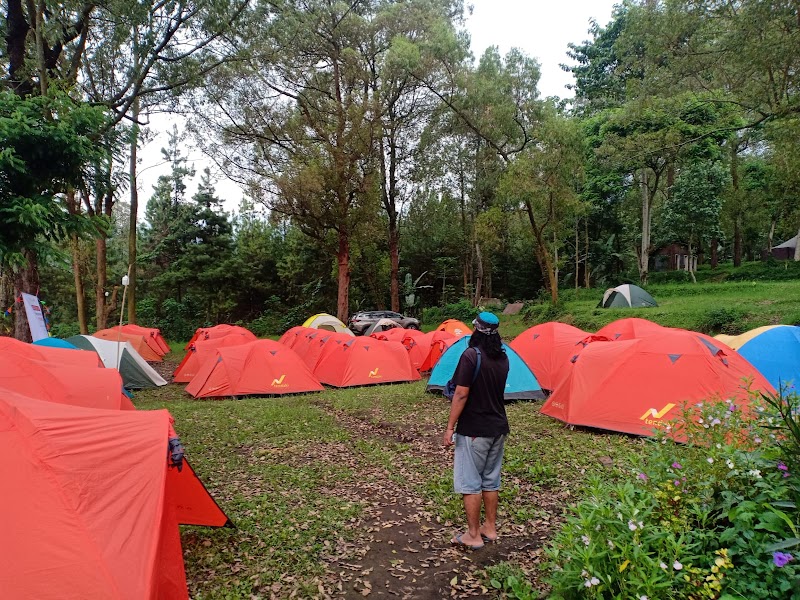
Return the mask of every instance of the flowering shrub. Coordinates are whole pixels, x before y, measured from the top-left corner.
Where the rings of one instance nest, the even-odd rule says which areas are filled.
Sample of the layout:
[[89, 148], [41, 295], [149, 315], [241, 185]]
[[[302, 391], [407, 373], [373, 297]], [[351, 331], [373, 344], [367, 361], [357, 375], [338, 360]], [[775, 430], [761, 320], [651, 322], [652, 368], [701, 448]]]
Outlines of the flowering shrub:
[[[570, 598], [761, 598], [800, 598], [800, 562], [792, 553], [800, 554], [800, 515], [796, 506], [800, 496], [800, 481], [793, 471], [800, 443], [785, 420], [797, 418], [797, 398], [765, 398], [751, 392], [747, 411], [733, 401], [717, 399], [684, 408], [680, 417], [659, 432], [630, 481], [614, 485], [600, 480], [592, 482], [588, 497], [574, 508], [549, 550], [553, 597]], [[686, 441], [681, 446], [670, 441], [672, 435]]]

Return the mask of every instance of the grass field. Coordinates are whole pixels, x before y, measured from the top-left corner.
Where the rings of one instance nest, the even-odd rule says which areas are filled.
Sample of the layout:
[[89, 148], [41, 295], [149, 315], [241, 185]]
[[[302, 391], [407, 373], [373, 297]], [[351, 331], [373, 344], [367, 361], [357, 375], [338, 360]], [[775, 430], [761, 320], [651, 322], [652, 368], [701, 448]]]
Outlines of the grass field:
[[[139, 409], [169, 408], [195, 469], [235, 524], [236, 529], [183, 528], [182, 535], [190, 593], [194, 599], [257, 598], [397, 597], [401, 598], [496, 597], [489, 580], [519, 573], [544, 591], [542, 549], [559, 525], [564, 508], [579, 497], [591, 478], [615, 478], [629, 471], [645, 442], [631, 437], [568, 428], [538, 412], [540, 403], [522, 402], [507, 407], [512, 430], [507, 447], [500, 512], [500, 542], [471, 553], [449, 545], [452, 534], [465, 528], [459, 498], [451, 493], [452, 456], [440, 443], [449, 405], [439, 396], [424, 393], [425, 381], [411, 384], [357, 388], [296, 397], [193, 401], [178, 384], [136, 394], [135, 402]], [[595, 309], [602, 290], [566, 291], [560, 308], [532, 305], [525, 320], [520, 316], [502, 318], [502, 332], [507, 341], [535, 322], [558, 319], [592, 331], [617, 318], [640, 315], [662, 324], [716, 333], [736, 333], [762, 324], [800, 322], [800, 280], [662, 284], [648, 287], [661, 306], [637, 311]], [[167, 358], [177, 362], [181, 352], [174, 352]]]

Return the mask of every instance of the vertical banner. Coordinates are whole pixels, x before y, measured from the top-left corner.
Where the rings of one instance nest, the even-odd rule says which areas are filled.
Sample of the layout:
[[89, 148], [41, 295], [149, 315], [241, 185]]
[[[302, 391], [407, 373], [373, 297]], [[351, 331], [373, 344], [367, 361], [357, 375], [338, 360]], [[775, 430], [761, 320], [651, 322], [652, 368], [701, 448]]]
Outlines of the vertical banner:
[[25, 293], [21, 293], [32, 337], [32, 341], [37, 341], [41, 339], [49, 337], [42, 309], [36, 296]]

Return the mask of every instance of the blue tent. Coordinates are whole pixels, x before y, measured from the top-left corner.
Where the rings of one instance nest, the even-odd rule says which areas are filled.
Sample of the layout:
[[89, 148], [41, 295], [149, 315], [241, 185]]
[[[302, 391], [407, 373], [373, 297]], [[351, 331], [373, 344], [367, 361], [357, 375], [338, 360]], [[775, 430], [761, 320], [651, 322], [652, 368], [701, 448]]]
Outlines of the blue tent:
[[76, 346], [62, 339], [54, 337], [47, 337], [33, 342], [34, 345], [37, 345], [51, 347], [67, 349], [78, 349]]
[[[522, 399], [539, 399], [544, 397], [541, 387], [529, 367], [514, 350], [505, 344], [502, 345], [509, 358], [509, 372], [504, 397], [506, 401]], [[425, 391], [443, 391], [446, 384], [453, 376], [461, 355], [468, 347], [470, 336], [464, 336], [448, 348], [441, 357], [432, 371]]]
[[738, 352], [746, 359], [778, 390], [789, 385], [800, 385], [800, 327], [785, 325], [768, 328], [739, 347]]

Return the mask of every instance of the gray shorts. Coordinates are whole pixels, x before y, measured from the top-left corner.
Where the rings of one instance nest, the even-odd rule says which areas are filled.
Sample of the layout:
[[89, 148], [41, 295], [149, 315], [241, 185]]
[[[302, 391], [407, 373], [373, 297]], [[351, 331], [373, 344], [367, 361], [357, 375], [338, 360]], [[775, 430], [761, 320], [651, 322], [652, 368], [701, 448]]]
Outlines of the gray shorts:
[[502, 462], [506, 435], [495, 437], [472, 437], [455, 434], [454, 480], [454, 491], [458, 494], [478, 494], [484, 491], [497, 491], [500, 487]]

